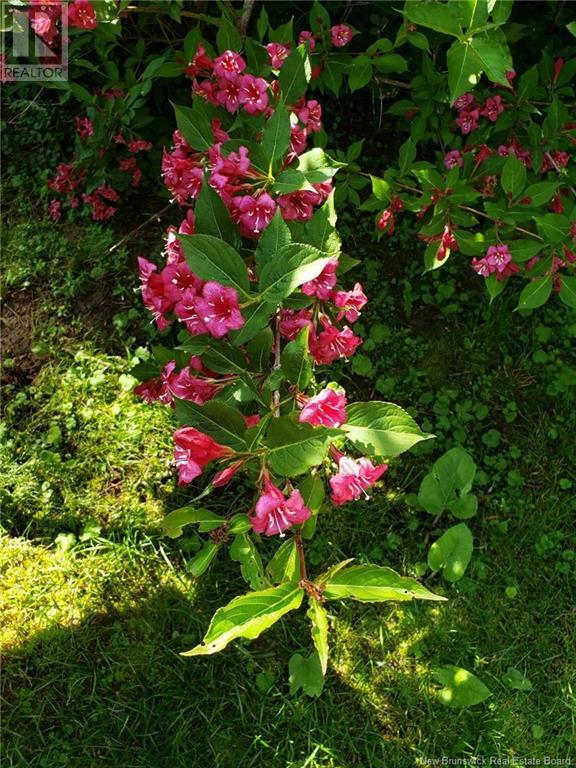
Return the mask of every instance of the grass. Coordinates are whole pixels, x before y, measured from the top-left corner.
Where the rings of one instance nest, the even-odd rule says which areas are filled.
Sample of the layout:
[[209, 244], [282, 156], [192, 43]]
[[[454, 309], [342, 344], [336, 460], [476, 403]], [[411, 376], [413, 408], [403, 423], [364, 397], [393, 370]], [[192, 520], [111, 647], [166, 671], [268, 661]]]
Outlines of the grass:
[[[384, 491], [370, 502], [334, 512], [308, 553], [313, 570], [352, 554], [412, 574], [419, 572], [430, 542], [449, 525], [415, 508], [413, 494], [432, 460], [457, 442], [470, 449], [478, 465], [479, 515], [471, 521], [477, 547], [467, 575], [453, 586], [427, 575], [427, 585], [451, 598], [442, 606], [330, 604], [332, 659], [323, 695], [317, 700], [288, 694], [287, 663], [292, 652], [310, 648], [304, 613], [282, 622], [253, 643], [237, 643], [219, 656], [185, 660], [177, 654], [197, 643], [215, 609], [243, 589], [234, 563], [219, 557], [210, 573], [195, 581], [185, 565], [200, 544], [194, 533], [173, 543], [160, 536], [158, 521], [184, 499], [170, 467], [170, 412], [135, 402], [127, 374], [136, 345], [147, 342], [146, 320], [132, 297], [130, 254], [114, 258], [113, 280], [126, 284], [114, 316], [83, 310], [94, 286], [74, 266], [84, 242], [82, 232], [38, 224], [38, 237], [16, 221], [10, 233], [9, 302], [29, 296], [44, 323], [25, 327], [29, 344], [8, 359], [6, 420], [2, 453], [3, 527], [1, 546], [4, 671], [4, 765], [13, 768], [152, 768], [266, 766], [273, 768], [407, 768], [434, 757], [575, 757], [576, 729], [574, 607], [576, 540], [574, 533], [574, 409], [576, 320], [555, 304], [522, 318], [502, 302], [487, 310], [479, 285], [449, 265], [438, 275], [419, 278], [409, 230], [377, 247], [357, 224], [348, 233], [348, 250], [363, 258], [362, 279], [373, 301], [361, 324], [366, 343], [350, 374], [336, 371], [348, 388], [415, 408], [419, 421], [438, 436], [392, 468]], [[438, 702], [433, 671], [446, 663], [473, 671], [493, 692], [486, 702], [467, 710], [449, 710]], [[109, 245], [106, 229], [87, 228], [96, 276]], [[512, 689], [502, 679], [509, 667], [517, 668], [533, 682], [529, 693]], [[242, 499], [221, 496], [213, 503], [242, 505]], [[51, 284], [47, 286], [42, 263], [50, 263]], [[44, 257], [47, 241], [54, 259]]]

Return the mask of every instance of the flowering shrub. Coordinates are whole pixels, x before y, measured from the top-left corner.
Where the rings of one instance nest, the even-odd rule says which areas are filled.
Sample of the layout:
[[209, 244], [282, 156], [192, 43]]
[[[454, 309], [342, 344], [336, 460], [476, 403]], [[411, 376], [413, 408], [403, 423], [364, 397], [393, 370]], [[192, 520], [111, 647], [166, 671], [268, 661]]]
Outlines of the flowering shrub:
[[[184, 525], [196, 524], [207, 540], [190, 565], [194, 574], [203, 573], [221, 550], [227, 548], [252, 590], [216, 611], [204, 640], [186, 655], [213, 654], [238, 637], [252, 639], [308, 598], [315, 655], [308, 661], [322, 675], [328, 660], [328, 621], [324, 602], [348, 597], [363, 602], [442, 598], [388, 568], [344, 561], [315, 576], [308, 572], [304, 544], [329, 517], [331, 506], [365, 498], [386, 473], [387, 462], [428, 437], [401, 407], [387, 402], [350, 403], [323, 366], [351, 356], [362, 342], [352, 328], [367, 300], [361, 285], [346, 277], [356, 261], [341, 253], [331, 183], [340, 166], [320, 148], [307, 147], [321, 120], [321, 104], [305, 96], [312, 70], [309, 56], [311, 37], [284, 57], [275, 46], [259, 65], [226, 47], [214, 58], [199, 44], [187, 72], [193, 83], [192, 106], [174, 106], [178, 128], [162, 162], [164, 182], [185, 214], [177, 233], [173, 227], [167, 233], [164, 266], [140, 258], [143, 300], [161, 331], [179, 322], [178, 347], [154, 349], [154, 362], [142, 363], [133, 371], [142, 381], [135, 392], [148, 402], [159, 401], [172, 406], [180, 426], [174, 433], [174, 455], [180, 486], [208, 474], [209, 486], [194, 502], [167, 515], [164, 525], [168, 535], [179, 536]], [[233, 482], [243, 472], [255, 491], [243, 510], [222, 517], [197, 503], [207, 492]], [[279, 547], [265, 566], [258, 548], [261, 537], [278, 539]], [[345, 32], [335, 29], [337, 44], [344, 43]]]
[[[514, 70], [506, 39], [501, 30], [511, 11], [512, 3], [485, 3], [458, 4], [407, 2], [404, 9], [404, 24], [396, 43], [419, 34], [422, 49], [427, 50], [428, 42], [420, 28], [433, 30], [454, 40], [447, 51], [447, 77], [425, 55], [423, 69], [408, 86], [411, 98], [398, 101], [389, 111], [410, 120], [410, 137], [399, 150], [399, 168], [392, 168], [381, 178], [372, 178], [373, 195], [363, 207], [378, 211], [376, 226], [379, 231], [391, 236], [398, 213], [404, 209], [414, 213], [421, 222], [418, 237], [428, 245], [424, 255], [426, 271], [439, 268], [457, 252], [470, 259], [470, 267], [485, 280], [491, 300], [501, 293], [511, 278], [528, 281], [520, 294], [518, 309], [538, 308], [555, 291], [566, 305], [576, 307], [576, 226], [574, 148], [576, 144], [576, 123], [570, 110], [574, 100], [573, 77], [576, 70], [576, 57], [551, 59], [548, 54], [519, 76]], [[430, 143], [425, 160], [417, 160], [417, 144]], [[492, 84], [471, 92], [471, 85], [479, 83], [483, 73]]]

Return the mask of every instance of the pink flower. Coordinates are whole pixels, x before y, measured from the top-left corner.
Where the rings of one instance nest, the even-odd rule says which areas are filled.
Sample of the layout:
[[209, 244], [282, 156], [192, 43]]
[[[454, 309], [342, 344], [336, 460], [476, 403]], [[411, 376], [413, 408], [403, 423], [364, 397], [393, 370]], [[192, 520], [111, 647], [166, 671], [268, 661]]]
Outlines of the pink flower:
[[314, 205], [320, 204], [319, 195], [315, 192], [307, 190], [302, 190], [279, 196], [277, 202], [281, 209], [283, 219], [287, 220], [302, 221], [307, 221], [312, 218]]
[[270, 64], [273, 69], [278, 70], [281, 68], [284, 62], [288, 57], [290, 52], [288, 47], [279, 43], [270, 43], [265, 46], [268, 53]]
[[445, 167], [449, 170], [455, 167], [463, 167], [463, 156], [459, 150], [452, 150], [447, 153], [444, 158], [444, 163]]
[[254, 415], [245, 416], [244, 419], [247, 427], [250, 428], [257, 425], [260, 422], [261, 418], [259, 414], [252, 414]]
[[203, 468], [212, 461], [226, 456], [230, 456], [234, 453], [230, 448], [220, 445], [207, 435], [191, 427], [183, 427], [174, 432], [173, 439], [175, 444], [174, 455], [179, 477], [179, 485], [184, 485], [189, 483], [194, 479], [202, 474]]
[[214, 136], [214, 140], [219, 143], [223, 143], [229, 141], [230, 137], [228, 133], [222, 129], [222, 124], [221, 120], [217, 118], [213, 118], [211, 122], [212, 129]]
[[349, 44], [353, 36], [353, 32], [351, 28], [344, 24], [331, 26], [331, 42], [336, 47], [343, 47]]
[[388, 465], [384, 464], [375, 467], [369, 459], [363, 458], [355, 460], [342, 455], [339, 460], [339, 471], [329, 481], [332, 490], [331, 501], [337, 506], [358, 499], [364, 494], [367, 499], [366, 489], [374, 485], [381, 476], [386, 472]]
[[75, 2], [68, 7], [68, 20], [71, 26], [81, 29], [95, 29], [98, 25], [94, 9], [88, 0], [75, 0]]
[[309, 47], [309, 51], [312, 52], [316, 45], [316, 39], [311, 31], [307, 30], [304, 30], [300, 32], [298, 39], [298, 45], [307, 43]]
[[213, 69], [215, 75], [219, 78], [226, 80], [237, 80], [237, 76], [243, 72], [246, 67], [246, 63], [240, 54], [228, 50], [214, 60]]
[[134, 139], [129, 142], [127, 146], [128, 151], [133, 154], [142, 151], [148, 151], [152, 149], [153, 144], [150, 142], [143, 139]]
[[60, 200], [55, 200], [55, 199], [50, 202], [49, 207], [49, 212], [50, 218], [54, 221], [60, 220], [61, 215], [61, 205], [62, 205]]
[[241, 233], [243, 236], [252, 237], [259, 234], [268, 226], [274, 215], [276, 208], [276, 203], [267, 192], [261, 192], [256, 198], [249, 195], [233, 198], [234, 210], [233, 214], [241, 226]]
[[489, 246], [485, 258], [487, 264], [491, 267], [493, 267], [493, 271], [502, 272], [505, 268], [512, 260], [512, 256], [507, 245], [494, 246]]
[[80, 137], [83, 142], [85, 142], [87, 138], [94, 135], [94, 129], [92, 121], [86, 116], [82, 117], [76, 116], [76, 131]]
[[217, 390], [216, 387], [205, 380], [193, 375], [193, 369], [186, 367], [173, 374], [168, 380], [168, 387], [172, 396], [183, 400], [187, 400], [195, 403], [201, 405], [213, 398]]
[[320, 334], [316, 334], [314, 329], [311, 330], [309, 345], [310, 351], [316, 363], [323, 364], [328, 364], [342, 357], [349, 357], [354, 354], [358, 346], [362, 343], [362, 339], [354, 334], [350, 328], [346, 326], [341, 330], [331, 324], [328, 319], [323, 319], [322, 322], [324, 329]]
[[230, 481], [244, 464], [246, 460], [239, 460], [229, 465], [229, 466], [215, 474], [212, 480], [212, 485], [215, 487], [221, 487], [229, 483]]
[[239, 108], [240, 103], [239, 99], [241, 87], [242, 79], [239, 75], [235, 75], [233, 79], [222, 79], [219, 84], [219, 90], [216, 91], [215, 96], [216, 102], [226, 108], [228, 112], [233, 113]]
[[324, 389], [315, 396], [307, 400], [299, 416], [299, 421], [309, 423], [315, 426], [338, 427], [342, 425], [346, 420], [346, 398], [344, 394], [328, 387]]
[[158, 377], [144, 382], [135, 387], [134, 393], [147, 403], [160, 402], [164, 404], [173, 404], [173, 398], [169, 388], [169, 381], [177, 365], [173, 360], [168, 362]]
[[395, 227], [395, 216], [393, 211], [390, 207], [382, 211], [376, 222], [376, 226], [379, 230], [388, 234], [388, 235], [392, 235], [394, 231]]
[[499, 116], [505, 109], [501, 96], [497, 95], [488, 98], [481, 112], [482, 115], [486, 117], [492, 122], [496, 122]]
[[228, 331], [240, 329], [245, 323], [238, 306], [238, 294], [235, 288], [225, 287], [216, 282], [209, 281], [202, 287], [202, 295], [194, 299], [194, 306], [201, 320], [212, 335], [217, 338], [222, 338]]
[[213, 67], [213, 60], [206, 54], [206, 50], [204, 44], [199, 44], [195, 54], [191, 62], [184, 70], [187, 77], [194, 78], [201, 74], [211, 75]]
[[474, 102], [474, 95], [471, 93], [465, 93], [458, 97], [455, 101], [453, 106], [456, 110], [460, 112], [468, 110]]
[[360, 283], [356, 283], [352, 291], [335, 291], [332, 295], [332, 300], [336, 306], [342, 310], [338, 315], [337, 319], [340, 320], [344, 317], [351, 323], [355, 322], [358, 318], [361, 310], [367, 303], [367, 298]]
[[483, 277], [488, 277], [492, 272], [490, 265], [486, 262], [484, 258], [480, 259], [473, 258], [471, 264], [472, 267], [477, 274]]
[[338, 259], [330, 259], [318, 277], [303, 284], [301, 288], [302, 293], [309, 296], [315, 296], [322, 301], [327, 301], [330, 297], [337, 280], [336, 272], [338, 265]]
[[179, 204], [186, 204], [189, 198], [196, 198], [199, 194], [202, 186], [203, 176], [203, 170], [193, 158], [189, 157], [179, 148], [170, 153], [164, 150], [162, 162], [162, 172], [164, 183]]
[[302, 123], [306, 126], [307, 132], [318, 132], [321, 128], [322, 108], [318, 101], [314, 100], [308, 100], [303, 107], [293, 108], [293, 109], [301, 123]]
[[280, 313], [279, 329], [282, 336], [288, 340], [294, 340], [298, 334], [304, 327], [308, 326], [312, 327], [312, 312], [306, 309], [300, 310], [290, 310], [283, 309]]
[[206, 326], [198, 313], [196, 306], [198, 295], [195, 290], [188, 289], [184, 291], [181, 298], [175, 305], [174, 310], [177, 317], [184, 322], [189, 333], [194, 336], [204, 334], [208, 332]]
[[480, 111], [477, 109], [471, 109], [470, 111], [461, 111], [455, 122], [460, 128], [463, 135], [467, 135], [477, 128], [479, 124]]
[[268, 83], [263, 78], [255, 77], [251, 75], [243, 75], [241, 82], [241, 86], [238, 99], [248, 114], [258, 114], [264, 111], [268, 105]]
[[282, 533], [294, 525], [304, 523], [311, 515], [311, 510], [305, 506], [301, 493], [297, 490], [293, 490], [288, 500], [284, 495], [281, 490], [267, 479], [265, 483], [265, 492], [259, 499], [256, 505], [255, 514], [251, 519], [252, 527], [255, 532], [270, 536]]

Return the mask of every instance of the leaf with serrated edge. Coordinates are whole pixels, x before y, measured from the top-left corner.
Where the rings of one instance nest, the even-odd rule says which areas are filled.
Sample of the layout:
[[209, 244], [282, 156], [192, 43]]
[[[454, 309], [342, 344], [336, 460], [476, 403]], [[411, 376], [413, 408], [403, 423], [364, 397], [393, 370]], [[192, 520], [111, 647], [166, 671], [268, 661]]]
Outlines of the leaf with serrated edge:
[[420, 441], [431, 439], [433, 435], [423, 433], [414, 420], [398, 405], [381, 401], [374, 401], [365, 403], [355, 403], [347, 407], [347, 422], [341, 427], [347, 434], [348, 439], [359, 449], [371, 455], [387, 457], [393, 457], [407, 450]]
[[316, 599], [311, 599], [309, 609], [307, 613], [312, 625], [311, 632], [314, 645], [318, 653], [323, 674], [326, 674], [329, 653], [328, 640], [328, 616], [325, 608]]
[[414, 579], [402, 576], [387, 567], [365, 564], [346, 567], [330, 577], [324, 586], [323, 594], [326, 599], [341, 599], [348, 598], [363, 602], [402, 601], [409, 601], [415, 599], [438, 601], [443, 601], [447, 598], [432, 593]]
[[217, 528], [224, 523], [224, 519], [209, 510], [203, 509], [197, 509], [189, 506], [185, 506], [169, 513], [163, 520], [161, 526], [165, 534], [171, 538], [176, 538], [182, 535], [183, 531], [183, 526], [195, 523], [200, 523], [204, 524], [204, 530], [210, 530], [205, 526], [209, 525], [213, 529]]
[[283, 584], [276, 587], [248, 593], [235, 598], [227, 605], [217, 610], [213, 617], [208, 630], [201, 644], [189, 651], [180, 654], [184, 656], [210, 655], [220, 651], [236, 638], [254, 639], [271, 626], [288, 612], [299, 608], [305, 591], [293, 584]]

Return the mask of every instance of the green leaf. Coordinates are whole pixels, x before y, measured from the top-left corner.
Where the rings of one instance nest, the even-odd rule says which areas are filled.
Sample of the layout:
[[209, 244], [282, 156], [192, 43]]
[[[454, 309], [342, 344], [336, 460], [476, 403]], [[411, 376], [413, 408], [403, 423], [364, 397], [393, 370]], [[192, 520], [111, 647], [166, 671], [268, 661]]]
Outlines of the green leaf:
[[345, 167], [346, 163], [340, 162], [335, 160], [331, 157], [320, 147], [316, 147], [300, 155], [298, 159], [298, 170], [304, 173], [307, 180], [311, 183], [322, 183], [332, 178], [340, 168]]
[[431, 592], [414, 579], [400, 575], [388, 567], [367, 564], [344, 567], [332, 574], [324, 584], [323, 596], [328, 600], [349, 598], [362, 602], [405, 601], [416, 599], [442, 601], [447, 599]]
[[493, 0], [493, 3], [491, 13], [492, 19], [495, 24], [499, 26], [505, 23], [509, 17], [513, 8], [514, 0]]
[[407, 71], [408, 67], [407, 60], [399, 54], [395, 53], [386, 53], [386, 54], [375, 56], [374, 63], [376, 68], [381, 74], [398, 73], [403, 73]]
[[290, 105], [297, 101], [306, 91], [311, 75], [311, 67], [309, 58], [306, 49], [305, 45], [300, 45], [288, 57], [283, 64], [278, 76], [281, 89], [281, 93], [285, 104]]
[[534, 207], [546, 204], [553, 196], [559, 187], [561, 185], [557, 182], [540, 182], [527, 187], [523, 193], [523, 197], [528, 197], [531, 201], [530, 205]]
[[221, 340], [215, 339], [211, 339], [208, 343], [207, 348], [203, 355], [203, 362], [209, 370], [222, 374], [233, 373], [243, 374], [247, 370], [248, 366], [245, 356], [240, 351]]
[[418, 495], [418, 500], [427, 512], [437, 515], [446, 509], [450, 503], [456, 501], [458, 495], [462, 496], [470, 492], [476, 471], [476, 466], [471, 456], [462, 447], [455, 447], [447, 452], [435, 462], [430, 472], [423, 478]]
[[302, 689], [305, 694], [311, 697], [317, 697], [321, 695], [324, 683], [324, 677], [322, 672], [321, 663], [317, 652], [313, 652], [310, 656], [304, 657], [297, 653], [290, 658], [289, 667], [290, 694], [293, 695]]
[[182, 400], [175, 398], [175, 414], [180, 425], [191, 426], [208, 435], [221, 444], [236, 450], [245, 450], [246, 446], [243, 438], [246, 430], [246, 424], [241, 414], [237, 409], [215, 400], [210, 401], [201, 406], [189, 401]]
[[261, 330], [267, 326], [271, 317], [276, 312], [277, 304], [267, 303], [255, 303], [242, 310], [245, 323], [242, 328], [229, 334], [232, 344], [237, 347], [245, 343], [254, 338]]
[[399, 163], [401, 175], [405, 175], [414, 161], [417, 153], [416, 146], [410, 138], [399, 147]]
[[213, 236], [234, 246], [238, 243], [238, 228], [230, 218], [228, 210], [220, 197], [205, 178], [199, 195], [195, 205], [196, 223], [195, 233]]
[[385, 180], [374, 176], [370, 176], [372, 185], [372, 192], [377, 199], [382, 202], [386, 203], [390, 202], [391, 198], [391, 191], [389, 183]]
[[187, 571], [194, 577], [198, 577], [204, 573], [209, 567], [217, 555], [220, 547], [220, 545], [212, 541], [207, 541], [200, 551], [190, 560], [186, 564]]
[[363, 403], [355, 403], [347, 407], [347, 421], [341, 428], [346, 431], [349, 440], [361, 451], [370, 455], [386, 457], [394, 457], [407, 450], [420, 441], [431, 439], [433, 435], [423, 433], [409, 414], [400, 407], [391, 403], [378, 401]]
[[320, 464], [326, 457], [329, 443], [343, 433], [339, 430], [333, 430], [320, 427], [314, 427], [306, 423], [295, 423], [287, 417], [272, 419], [265, 442], [268, 447], [268, 460], [273, 471], [282, 477], [290, 477], [299, 475]]
[[266, 567], [266, 571], [270, 578], [275, 583], [298, 582], [300, 578], [300, 565], [297, 547], [294, 537], [291, 537], [278, 548]]
[[310, 329], [308, 325], [299, 332], [297, 337], [286, 345], [282, 353], [281, 362], [282, 369], [287, 378], [291, 383], [296, 385], [299, 390], [304, 390], [310, 381], [312, 374], [312, 361], [311, 356], [308, 350], [308, 342]]
[[541, 306], [546, 303], [552, 291], [553, 284], [552, 275], [533, 279], [522, 291], [520, 295], [518, 304], [516, 309], [533, 309]]
[[280, 207], [277, 207], [275, 214], [270, 223], [262, 233], [258, 241], [255, 253], [255, 260], [258, 272], [260, 273], [262, 269], [268, 262], [272, 261], [280, 249], [291, 243], [291, 238], [290, 229], [282, 217]]
[[560, 243], [568, 237], [570, 223], [567, 217], [563, 215], [550, 213], [542, 216], [534, 216], [539, 234], [549, 243]]
[[229, 550], [231, 559], [240, 563], [240, 568], [243, 579], [249, 584], [252, 589], [263, 589], [267, 587], [268, 583], [264, 575], [262, 562], [259, 554], [251, 538], [246, 532], [235, 536], [234, 540]]
[[435, 571], [442, 570], [444, 578], [450, 582], [454, 582], [462, 577], [470, 561], [473, 549], [473, 535], [466, 524], [461, 523], [448, 529], [430, 548], [428, 555], [428, 563], [431, 569]]
[[280, 249], [274, 258], [263, 267], [259, 285], [262, 301], [270, 303], [279, 303], [297, 289], [300, 285], [317, 277], [323, 270], [331, 258], [312, 246], [299, 243], [292, 243]]
[[361, 55], [354, 59], [349, 71], [349, 87], [352, 92], [365, 86], [371, 81], [373, 74], [373, 69], [372, 60], [369, 56]]
[[457, 11], [462, 22], [468, 30], [476, 29], [485, 25], [488, 20], [488, 0], [458, 0], [453, 5]]
[[576, 276], [570, 276], [562, 275], [560, 278], [560, 288], [559, 297], [563, 303], [572, 308], [576, 309]]
[[450, 99], [451, 105], [461, 95], [473, 89], [479, 81], [482, 71], [482, 65], [475, 52], [468, 43], [462, 43], [456, 40], [447, 51], [448, 78], [450, 93]]
[[305, 190], [310, 191], [315, 188], [308, 182], [304, 173], [297, 169], [291, 167], [280, 173], [273, 184], [273, 191], [278, 194], [288, 194], [297, 191]]
[[501, 184], [505, 192], [513, 199], [517, 198], [525, 187], [527, 175], [526, 168], [523, 162], [513, 155], [510, 155], [506, 160], [502, 169]]
[[216, 38], [217, 45], [219, 53], [221, 54], [228, 50], [230, 50], [238, 52], [242, 50], [242, 38], [237, 28], [227, 19], [223, 18], [220, 22]]
[[436, 693], [441, 703], [448, 707], [455, 708], [466, 708], [482, 702], [491, 695], [491, 691], [473, 674], [464, 669], [451, 665], [446, 665], [436, 670], [434, 674], [435, 679], [444, 687]]
[[331, 25], [330, 15], [326, 9], [321, 4], [318, 0], [314, 0], [309, 16], [311, 29], [315, 34], [319, 34], [330, 29]]
[[[292, 223], [292, 225], [301, 235], [297, 239], [315, 247], [327, 255], [334, 256], [340, 256], [341, 246], [341, 241], [338, 233], [335, 228], [336, 220], [336, 214], [334, 206], [334, 193], [333, 191], [322, 206], [316, 210], [311, 219], [303, 224]], [[340, 265], [345, 261], [343, 256]]]
[[235, 288], [240, 295], [247, 296], [249, 287], [248, 271], [244, 262], [238, 253], [229, 245], [216, 237], [204, 234], [185, 235], [179, 234], [179, 238], [182, 243], [186, 260], [192, 271], [203, 280], [210, 281], [215, 281], [223, 285]]
[[575, 37], [576, 37], [576, 21], [572, 21], [574, 22], [571, 22], [566, 25], [566, 29]]
[[[491, 32], [489, 36], [475, 37], [471, 40], [470, 45], [481, 63], [483, 71], [489, 78], [493, 82], [499, 83], [508, 87], [509, 85], [506, 76], [506, 72], [514, 68], [511, 56], [504, 35], [500, 31], [496, 32]], [[496, 36], [501, 34], [501, 39]]]
[[458, 519], [463, 520], [472, 518], [476, 515], [478, 508], [478, 499], [474, 494], [468, 493], [455, 499], [448, 504], [448, 508], [452, 515]]
[[275, 110], [273, 114], [267, 122], [264, 128], [261, 146], [267, 158], [271, 170], [275, 173], [285, 156], [290, 143], [291, 129], [290, 116], [282, 102]]
[[194, 149], [198, 151], [206, 151], [213, 145], [213, 133], [210, 121], [203, 105], [201, 101], [195, 101], [192, 107], [180, 106], [172, 103], [175, 113], [178, 128], [189, 145]]
[[307, 615], [311, 622], [312, 628], [312, 639], [317, 652], [320, 663], [322, 674], [326, 674], [329, 653], [328, 638], [328, 615], [326, 610], [320, 602], [311, 598], [309, 608]]
[[306, 521], [302, 527], [302, 534], [305, 539], [312, 538], [315, 531], [317, 516], [325, 497], [325, 491], [324, 484], [321, 478], [316, 475], [310, 474], [299, 484], [298, 489], [303, 497], [304, 505], [311, 510], [311, 517]]
[[503, 675], [502, 680], [506, 686], [514, 690], [524, 691], [527, 692], [533, 690], [533, 684], [524, 674], [517, 669], [511, 666], [507, 668], [507, 672]]
[[301, 604], [304, 593], [302, 589], [293, 584], [283, 584], [265, 590], [253, 592], [234, 598], [228, 605], [218, 609], [213, 617], [208, 630], [201, 644], [189, 651], [180, 655], [187, 656], [210, 655], [220, 651], [233, 640], [240, 637], [254, 639], [271, 626], [289, 611], [297, 609]]
[[404, 16], [413, 23], [442, 33], [458, 37], [462, 32], [461, 26], [456, 15], [447, 4], [436, 2], [429, 3], [420, 1], [416, 2], [412, 0], [410, 2], [406, 2], [404, 8]]
[[273, 343], [273, 333], [271, 328], [267, 327], [255, 335], [247, 344], [247, 352], [252, 370], [259, 371], [265, 371], [269, 370], [271, 362], [271, 354]]
[[194, 523], [201, 524], [204, 531], [213, 530], [223, 525], [225, 522], [223, 518], [208, 510], [204, 509], [198, 509], [190, 506], [186, 506], [175, 510], [166, 515], [161, 525], [164, 534], [171, 538], [177, 538], [183, 534], [183, 526]]
[[530, 259], [541, 251], [545, 247], [545, 243], [532, 240], [517, 240], [509, 244], [509, 249], [515, 262], [522, 263]]

